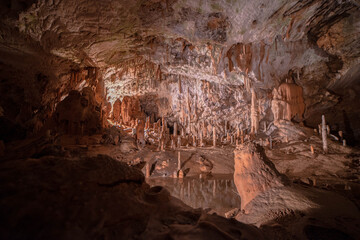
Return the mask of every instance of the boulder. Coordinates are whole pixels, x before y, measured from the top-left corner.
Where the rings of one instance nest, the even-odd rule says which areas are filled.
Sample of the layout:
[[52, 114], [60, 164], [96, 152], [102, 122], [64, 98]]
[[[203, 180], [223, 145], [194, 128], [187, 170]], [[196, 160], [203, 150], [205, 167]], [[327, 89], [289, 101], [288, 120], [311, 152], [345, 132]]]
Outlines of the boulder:
[[280, 174], [276, 169], [274, 165], [266, 156], [264, 152], [260, 146], [253, 143], [247, 143], [239, 146], [234, 152], [235, 159], [235, 163], [234, 182], [236, 186], [238, 192], [241, 198], [241, 207], [242, 209], [253, 199], [258, 195], [263, 193], [272, 188], [277, 188], [285, 186], [287, 181], [285, 177]]

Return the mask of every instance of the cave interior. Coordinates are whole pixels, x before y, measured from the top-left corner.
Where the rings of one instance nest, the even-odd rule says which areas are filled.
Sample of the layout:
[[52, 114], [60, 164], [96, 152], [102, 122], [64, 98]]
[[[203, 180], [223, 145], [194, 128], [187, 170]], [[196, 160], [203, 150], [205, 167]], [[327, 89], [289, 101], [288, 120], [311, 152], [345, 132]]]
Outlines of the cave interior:
[[360, 239], [360, 0], [354, 0], [135, 0], [3, 0], [0, 4], [0, 201], [0, 239], [297, 239]]

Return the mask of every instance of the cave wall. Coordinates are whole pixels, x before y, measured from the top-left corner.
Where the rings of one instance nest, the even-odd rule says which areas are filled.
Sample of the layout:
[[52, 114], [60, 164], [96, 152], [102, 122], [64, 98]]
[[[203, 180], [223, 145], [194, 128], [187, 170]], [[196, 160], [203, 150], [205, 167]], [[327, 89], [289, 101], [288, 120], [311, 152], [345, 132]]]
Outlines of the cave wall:
[[[359, 77], [355, 73], [360, 60], [359, 40], [360, 10], [356, 1], [301, 1], [293, 0], [284, 2], [280, 0], [269, 2], [264, 0], [250, 1], [154, 1], [137, 0], [133, 1], [82, 1], [57, 0], [53, 1], [4, 1], [0, 6], [2, 15], [1, 24], [0, 50], [2, 57], [1, 62], [0, 105], [3, 110], [1, 120], [9, 127], [1, 129], [8, 135], [18, 130], [23, 137], [37, 132], [52, 114], [57, 104], [72, 90], [81, 90], [85, 85], [93, 88], [104, 101], [101, 106], [104, 116], [112, 116], [108, 102], [114, 103], [117, 98], [121, 100], [126, 96], [137, 96], [145, 113], [156, 118], [167, 116], [172, 121], [189, 118], [195, 125], [202, 121], [222, 125], [222, 120], [231, 119], [230, 124], [249, 128], [250, 88], [256, 89], [259, 105], [260, 121], [272, 121], [273, 117], [270, 110], [272, 90], [290, 78], [303, 89], [305, 108], [304, 119], [307, 126], [316, 127], [320, 120], [319, 115], [329, 112], [335, 115], [327, 117], [331, 126], [351, 126], [355, 140], [359, 135], [358, 112], [350, 107], [344, 110], [351, 124], [345, 124], [345, 118], [336, 113], [357, 96], [356, 87]], [[74, 74], [89, 68], [96, 68], [96, 77], [91, 82], [73, 81]]]

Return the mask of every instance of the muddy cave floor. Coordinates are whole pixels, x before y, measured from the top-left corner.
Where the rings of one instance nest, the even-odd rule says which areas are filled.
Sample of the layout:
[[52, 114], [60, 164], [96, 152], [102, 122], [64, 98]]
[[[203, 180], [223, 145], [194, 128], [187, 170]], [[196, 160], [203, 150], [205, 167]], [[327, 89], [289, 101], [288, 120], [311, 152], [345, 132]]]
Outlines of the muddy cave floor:
[[[233, 179], [234, 169], [234, 151], [236, 146], [228, 143], [220, 144], [215, 148], [211, 146], [211, 141], [207, 138], [205, 147], [184, 146], [180, 148], [172, 149], [168, 146], [164, 151], [159, 151], [156, 140], [148, 141], [145, 146], [138, 148], [134, 137], [128, 132], [122, 131], [121, 141], [118, 145], [101, 143], [102, 135], [82, 136], [63, 135], [54, 137], [39, 137], [11, 143], [6, 146], [7, 151], [0, 164], [2, 182], [11, 181], [12, 177], [5, 173], [8, 167], [7, 163], [13, 161], [18, 162], [44, 158], [51, 156], [60, 157], [70, 161], [82, 157], [95, 157], [101, 155], [107, 155], [116, 160], [139, 169], [145, 174], [147, 161], [151, 167], [151, 176], [145, 180], [150, 186], [160, 185], [168, 189], [171, 195], [179, 199], [192, 208], [202, 208], [209, 214], [215, 214], [223, 216], [231, 210], [236, 208], [240, 209], [241, 200], [236, 190]], [[263, 146], [266, 156], [273, 162], [280, 173], [286, 175], [291, 181], [291, 186], [301, 191], [311, 191], [319, 196], [319, 201], [324, 203], [321, 211], [316, 211], [316, 215], [320, 220], [322, 213], [326, 219], [328, 211], [338, 215], [336, 220], [339, 224], [336, 229], [343, 228], [344, 224], [349, 228], [345, 230], [354, 238], [360, 236], [360, 218], [358, 214], [360, 209], [360, 149], [351, 147], [345, 147], [335, 140], [329, 140], [329, 154], [322, 154], [322, 144], [320, 136], [315, 133], [302, 140], [296, 140], [285, 142], [275, 142], [271, 150], [268, 145]], [[280, 232], [290, 232], [286, 239], [292, 239], [291, 234], [295, 234], [303, 216], [296, 213], [285, 213], [260, 226], [267, 233], [269, 239], [275, 238], [282, 239], [272, 229], [281, 228]], [[185, 175], [183, 179], [175, 178], [179, 153], [180, 151], [181, 167]], [[336, 231], [329, 234], [336, 238], [350, 239], [348, 235]], [[310, 214], [307, 221], [315, 221], [316, 217]], [[310, 146], [314, 147], [314, 155], [310, 150]], [[320, 232], [315, 231], [314, 237]], [[334, 228], [334, 223], [328, 223]], [[326, 220], [322, 219], [322, 226]]]

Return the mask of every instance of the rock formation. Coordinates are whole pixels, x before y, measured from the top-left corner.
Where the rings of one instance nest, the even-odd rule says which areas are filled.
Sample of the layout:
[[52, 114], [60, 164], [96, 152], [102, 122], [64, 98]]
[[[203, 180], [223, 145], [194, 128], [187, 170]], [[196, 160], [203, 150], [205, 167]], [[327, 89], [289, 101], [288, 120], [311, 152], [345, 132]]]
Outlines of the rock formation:
[[119, 99], [117, 99], [114, 103], [112, 107], [112, 116], [113, 116], [112, 118], [115, 122], [120, 123], [121, 119], [122, 119], [121, 116], [121, 100]]
[[53, 118], [56, 130], [63, 133], [72, 134], [92, 134], [98, 132], [102, 127], [101, 111], [97, 106], [95, 99], [95, 95], [93, 91], [89, 88], [84, 88], [81, 93], [75, 90], [71, 91], [67, 97], [57, 105]]
[[290, 121], [294, 118], [296, 118], [300, 121], [302, 121], [304, 112], [305, 110], [305, 106], [303, 96], [303, 91], [301, 87], [292, 82], [287, 82], [281, 84], [278, 89], [274, 88], [273, 93], [273, 98], [271, 104], [275, 122], [276, 121], [281, 120], [285, 120]]
[[244, 209], [249, 202], [257, 196], [273, 188], [277, 188], [285, 186], [286, 182], [280, 174], [276, 169], [273, 163], [267, 159], [260, 147], [252, 143], [241, 145], [234, 151], [235, 164], [234, 181], [238, 192], [241, 198], [241, 208]]
[[135, 97], [131, 97], [125, 96], [122, 101], [121, 106], [121, 116], [124, 124], [129, 125], [134, 125], [135, 120], [138, 119], [142, 119], [143, 117], [143, 113], [142, 115], [141, 108], [139, 98]]

